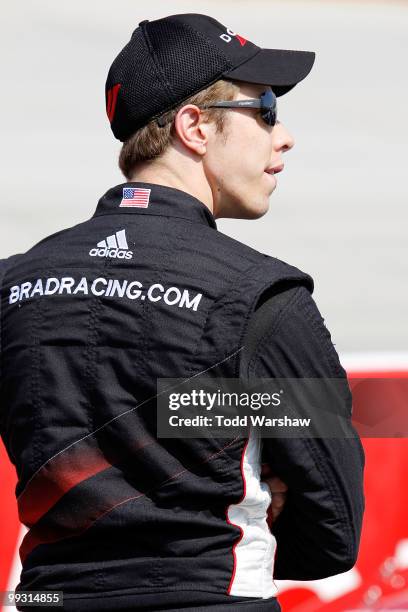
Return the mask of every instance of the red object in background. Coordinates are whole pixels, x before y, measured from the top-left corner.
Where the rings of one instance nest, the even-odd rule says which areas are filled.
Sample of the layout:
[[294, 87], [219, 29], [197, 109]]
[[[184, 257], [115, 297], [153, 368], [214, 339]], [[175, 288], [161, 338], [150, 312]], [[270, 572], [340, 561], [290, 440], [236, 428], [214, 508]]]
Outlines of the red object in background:
[[7, 590], [8, 581], [19, 535], [20, 527], [17, 514], [17, 506], [15, 496], [15, 488], [17, 481], [16, 475], [14, 467], [10, 462], [2, 441], [0, 437], [0, 479], [2, 490], [1, 494], [0, 525], [0, 540], [1, 544], [0, 559], [0, 592]]
[[[360, 585], [330, 601], [323, 602], [318, 590], [312, 583], [305, 582], [283, 591], [279, 597], [283, 612], [339, 612], [371, 610], [408, 610], [408, 558], [405, 568], [399, 568], [393, 559], [397, 544], [403, 540], [408, 540], [407, 510], [408, 506], [408, 489], [406, 482], [408, 459], [408, 440], [404, 438], [366, 438], [362, 440], [366, 455], [365, 484], [366, 508], [359, 557], [355, 568], [362, 580]], [[0, 440], [0, 480], [2, 484], [2, 503], [0, 511], [0, 540], [1, 544], [0, 569], [0, 592], [14, 586], [8, 583], [20, 530], [14, 493], [16, 482], [15, 471]], [[397, 372], [381, 372], [363, 371], [349, 373], [349, 378], [408, 378], [408, 369]]]
[[[358, 612], [380, 610], [408, 610], [408, 488], [406, 484], [408, 461], [408, 438], [362, 438], [366, 457], [365, 470], [365, 492], [366, 506], [358, 560], [355, 568], [361, 579], [361, 585], [330, 601], [323, 602], [318, 595], [318, 588], [305, 582], [305, 589], [301, 589], [297, 586], [287, 591], [283, 591], [279, 598], [283, 612]], [[391, 414], [393, 407], [402, 415], [401, 406], [405, 408], [405, 418], [399, 422], [407, 436], [408, 400], [405, 381], [408, 377], [408, 370], [383, 371], [366, 369], [347, 373], [353, 389], [353, 379], [375, 379], [372, 384], [367, 384], [368, 400], [373, 401], [373, 390], [384, 381], [383, 388], [377, 399], [380, 406], [380, 412], [384, 412], [386, 392], [390, 400], [389, 406]], [[398, 567], [394, 557], [397, 545], [406, 539], [407, 544], [407, 558], [403, 567]], [[380, 425], [376, 430], [379, 436], [383, 435]], [[401, 397], [402, 389], [405, 397]]]
[[323, 602], [305, 581], [305, 589], [295, 588], [285, 591], [278, 597], [283, 612], [339, 612], [373, 610], [408, 610], [408, 568], [395, 568], [387, 573], [387, 564], [393, 566], [392, 561], [398, 542], [408, 538], [407, 510], [408, 506], [408, 488], [406, 484], [408, 460], [408, 439], [362, 439], [366, 457], [365, 486], [366, 507], [359, 556], [355, 567], [362, 579], [362, 584], [348, 593], [328, 602]]

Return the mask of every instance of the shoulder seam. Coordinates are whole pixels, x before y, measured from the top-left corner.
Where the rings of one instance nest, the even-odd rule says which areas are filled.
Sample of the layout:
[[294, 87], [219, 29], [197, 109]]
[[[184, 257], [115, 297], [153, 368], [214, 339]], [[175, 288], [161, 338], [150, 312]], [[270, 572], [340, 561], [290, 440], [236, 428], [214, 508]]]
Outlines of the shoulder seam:
[[297, 302], [301, 296], [301, 289], [304, 288], [308, 291], [307, 288], [300, 284], [296, 289], [291, 298], [287, 303], [285, 307], [281, 311], [277, 317], [275, 322], [272, 326], [268, 333], [262, 337], [256, 350], [250, 360], [248, 364], [248, 374], [254, 374], [256, 371], [256, 367], [255, 363], [264, 345], [277, 330], [278, 330], [281, 323], [287, 313], [287, 310]]
[[[334, 345], [331, 341], [331, 335], [324, 323], [324, 320], [315, 302], [312, 297], [312, 301], [318, 313], [322, 319], [320, 327], [319, 322], [312, 316], [308, 313], [305, 314], [313, 332], [320, 342], [324, 347], [324, 353], [330, 370], [337, 376], [344, 377], [344, 369], [341, 365], [337, 352]], [[331, 348], [337, 355], [337, 360], [333, 358], [333, 357], [327, 349], [330, 342]], [[326, 329], [326, 335], [324, 332]]]

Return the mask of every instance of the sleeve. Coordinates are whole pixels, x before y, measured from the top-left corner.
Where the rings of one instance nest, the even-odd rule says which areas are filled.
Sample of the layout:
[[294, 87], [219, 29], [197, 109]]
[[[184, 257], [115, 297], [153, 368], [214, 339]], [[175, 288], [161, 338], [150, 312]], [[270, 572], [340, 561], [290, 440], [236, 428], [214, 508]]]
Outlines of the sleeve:
[[297, 286], [268, 298], [254, 314], [245, 338], [241, 373], [248, 378], [342, 378], [346, 389], [343, 415], [349, 424], [353, 437], [333, 438], [263, 438], [263, 460], [288, 486], [287, 500], [282, 512], [272, 527], [277, 543], [274, 577], [278, 579], [311, 580], [328, 577], [351, 569], [357, 560], [364, 508], [363, 480], [364, 452], [360, 439], [351, 424], [352, 398], [346, 375], [320, 312], [307, 288]]

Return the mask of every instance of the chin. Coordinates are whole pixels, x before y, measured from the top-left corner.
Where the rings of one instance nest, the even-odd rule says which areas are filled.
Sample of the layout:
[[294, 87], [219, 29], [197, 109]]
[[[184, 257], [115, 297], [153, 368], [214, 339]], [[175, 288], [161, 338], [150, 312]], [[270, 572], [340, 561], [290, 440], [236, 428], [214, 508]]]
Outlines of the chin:
[[229, 205], [224, 207], [224, 209], [218, 217], [254, 220], [254, 219], [258, 219], [265, 215], [269, 208], [269, 202], [270, 194], [264, 194], [260, 195], [255, 199], [248, 200], [250, 199], [241, 200], [241, 193], [239, 197], [235, 196], [229, 197]]
[[268, 212], [269, 208], [269, 206], [267, 206], [265, 207], [249, 211], [250, 212], [250, 216], [247, 218], [254, 219], [258, 219], [262, 217]]
[[228, 218], [232, 219], [253, 220], [258, 219], [262, 217], [267, 211], [260, 211], [245, 209], [239, 209], [241, 210], [230, 211], [227, 213], [220, 214], [215, 218]]
[[249, 213], [252, 215], [249, 217], [255, 219], [263, 217], [268, 211], [270, 206], [269, 199], [269, 195], [263, 198], [260, 198], [259, 202], [253, 203], [249, 209]]
[[252, 219], [252, 220], [261, 218], [263, 216], [268, 212], [269, 208], [269, 201], [265, 204], [259, 204], [257, 205], [253, 204], [249, 208], [247, 203], [246, 206], [241, 208], [235, 218], [246, 219]]

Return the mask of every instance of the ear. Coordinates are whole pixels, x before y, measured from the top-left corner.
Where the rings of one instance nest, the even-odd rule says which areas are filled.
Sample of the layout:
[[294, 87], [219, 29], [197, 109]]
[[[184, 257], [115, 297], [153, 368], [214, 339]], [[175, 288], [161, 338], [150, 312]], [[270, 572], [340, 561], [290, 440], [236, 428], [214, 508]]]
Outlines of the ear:
[[178, 112], [174, 120], [175, 131], [178, 137], [185, 147], [198, 155], [202, 156], [206, 153], [209, 134], [209, 124], [203, 121], [200, 109], [194, 105], [190, 104], [182, 107]]

